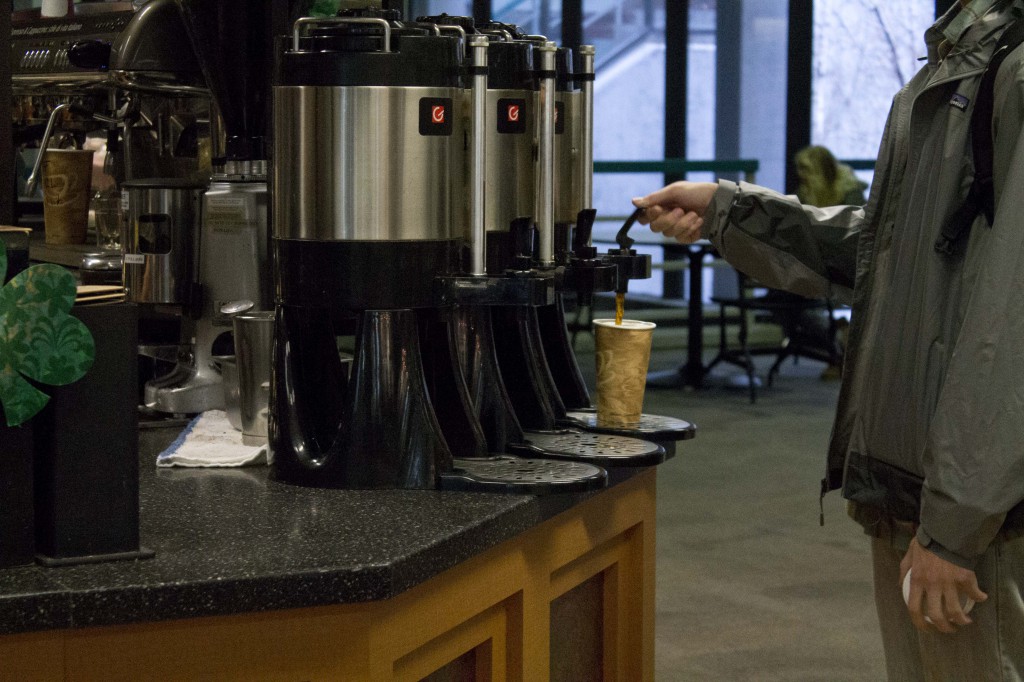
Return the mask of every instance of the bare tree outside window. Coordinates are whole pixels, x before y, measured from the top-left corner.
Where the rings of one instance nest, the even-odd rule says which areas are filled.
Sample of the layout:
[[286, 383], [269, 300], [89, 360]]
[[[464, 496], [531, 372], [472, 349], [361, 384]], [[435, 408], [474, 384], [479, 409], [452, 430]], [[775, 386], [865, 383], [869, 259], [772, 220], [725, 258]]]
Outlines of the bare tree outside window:
[[829, 148], [839, 159], [871, 159], [876, 155], [893, 94], [903, 87], [920, 67], [919, 57], [925, 55], [923, 32], [934, 22], [935, 0], [817, 0], [814, 4], [812, 142]]

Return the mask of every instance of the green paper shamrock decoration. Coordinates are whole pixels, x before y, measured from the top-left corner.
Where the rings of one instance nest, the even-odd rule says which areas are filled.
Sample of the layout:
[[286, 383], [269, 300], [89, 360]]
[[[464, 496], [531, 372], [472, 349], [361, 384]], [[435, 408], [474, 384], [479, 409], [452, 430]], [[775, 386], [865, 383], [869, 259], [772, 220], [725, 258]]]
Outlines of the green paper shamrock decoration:
[[[76, 284], [74, 277], [65, 269], [55, 265], [44, 264], [29, 267], [0, 288], [0, 403], [9, 426], [20, 425], [38, 413], [50, 399], [25, 379], [42, 384], [64, 386], [80, 379], [92, 366], [95, 353], [94, 341], [87, 327], [79, 320], [68, 314], [75, 300]], [[0, 283], [4, 278], [7, 267], [6, 247], [0, 239]]]

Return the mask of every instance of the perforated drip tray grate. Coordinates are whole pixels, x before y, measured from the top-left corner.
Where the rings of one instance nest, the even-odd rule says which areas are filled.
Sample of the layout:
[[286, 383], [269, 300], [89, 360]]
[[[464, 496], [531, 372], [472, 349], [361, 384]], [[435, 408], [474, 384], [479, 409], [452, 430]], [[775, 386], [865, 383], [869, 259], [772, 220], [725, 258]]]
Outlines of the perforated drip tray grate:
[[441, 475], [441, 489], [448, 490], [540, 495], [560, 493], [585, 492], [602, 489], [607, 485], [607, 471], [597, 466], [581, 462], [507, 456], [496, 456], [487, 458], [455, 459], [453, 471]]
[[509, 449], [518, 454], [531, 453], [535, 456], [565, 459], [587, 462], [601, 466], [650, 466], [662, 463], [666, 458], [666, 451], [661, 445], [635, 438], [595, 433], [573, 429], [555, 431], [525, 431], [525, 444], [519, 445], [511, 445]]
[[596, 411], [591, 409], [570, 411], [567, 413], [566, 426], [584, 429], [591, 432], [661, 441], [679, 441], [693, 439], [696, 435], [696, 426], [684, 420], [664, 416], [643, 414], [637, 423], [626, 426], [616, 426], [602, 425], [598, 423]]

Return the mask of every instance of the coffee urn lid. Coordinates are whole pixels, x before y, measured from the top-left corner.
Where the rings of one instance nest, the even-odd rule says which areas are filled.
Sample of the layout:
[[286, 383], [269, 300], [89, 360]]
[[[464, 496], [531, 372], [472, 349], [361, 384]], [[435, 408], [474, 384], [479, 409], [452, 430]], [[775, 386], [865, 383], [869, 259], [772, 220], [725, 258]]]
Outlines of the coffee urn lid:
[[533, 49], [530, 43], [521, 41], [491, 42], [488, 48], [488, 58], [489, 88], [496, 90], [535, 90], [535, 82], [533, 70]]
[[416, 19], [416, 23], [432, 24], [440, 26], [456, 26], [460, 28], [468, 34], [473, 34], [477, 33], [474, 18], [467, 16], [450, 15], [446, 13], [438, 15], [421, 16]]
[[[320, 86], [335, 87], [358, 86], [451, 88], [460, 86], [460, 39], [450, 35], [437, 35], [427, 27], [404, 24], [394, 20], [387, 11], [377, 10], [380, 16], [367, 16], [366, 10], [354, 15], [343, 13], [339, 18], [342, 22], [314, 25], [299, 41], [299, 50], [294, 50], [291, 42], [281, 43], [284, 47], [279, 53], [275, 77], [275, 86]], [[346, 18], [378, 18], [386, 20], [390, 28], [390, 45], [382, 24], [343, 23]]]

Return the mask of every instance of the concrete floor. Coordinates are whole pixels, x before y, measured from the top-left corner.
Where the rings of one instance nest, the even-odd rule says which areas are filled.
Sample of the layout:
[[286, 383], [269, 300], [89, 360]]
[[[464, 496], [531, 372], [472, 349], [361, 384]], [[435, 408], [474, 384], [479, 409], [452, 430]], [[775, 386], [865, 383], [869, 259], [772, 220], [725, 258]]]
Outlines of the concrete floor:
[[[657, 553], [656, 679], [660, 682], [715, 681], [828, 681], [881, 680], [885, 678], [881, 644], [874, 612], [868, 539], [848, 516], [837, 492], [825, 497], [825, 527], [819, 525], [818, 493], [839, 383], [819, 380], [823, 364], [803, 359], [797, 366], [787, 363], [772, 389], [761, 388], [756, 405], [750, 405], [746, 389], [724, 388], [722, 378], [737, 373], [735, 367], [716, 368], [711, 387], [697, 392], [672, 389], [647, 390], [645, 412], [684, 418], [698, 425], [698, 436], [659, 469]], [[685, 354], [671, 340], [671, 330], [657, 330], [651, 370], [673, 368]], [[583, 338], [579, 358], [584, 375], [592, 382], [593, 358]]]

